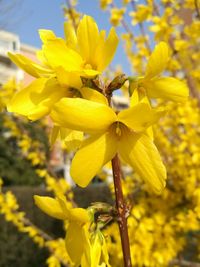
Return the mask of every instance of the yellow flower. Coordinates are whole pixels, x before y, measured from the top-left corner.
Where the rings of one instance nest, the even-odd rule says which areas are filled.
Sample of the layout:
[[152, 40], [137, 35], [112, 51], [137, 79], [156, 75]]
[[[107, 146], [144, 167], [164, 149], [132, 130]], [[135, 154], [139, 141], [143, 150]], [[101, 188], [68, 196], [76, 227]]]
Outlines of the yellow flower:
[[59, 137], [63, 144], [65, 149], [70, 150], [75, 150], [80, 147], [81, 143], [83, 139], [83, 132], [72, 130], [66, 128], [55, 126], [54, 126], [51, 132], [50, 138], [50, 142], [51, 146], [55, 143], [56, 139]]
[[125, 8], [112, 8], [111, 10], [110, 23], [115, 26], [118, 26], [122, 20], [126, 10]]
[[[70, 23], [66, 22], [65, 25], [65, 30], [66, 42], [67, 46], [71, 48], [80, 58], [80, 69], [75, 68], [75, 71], [80, 71], [83, 76], [93, 76], [100, 73], [109, 65], [112, 60], [116, 50], [118, 43], [118, 38], [114, 28], [112, 28], [107, 38], [105, 30], [101, 30], [100, 33], [96, 23], [92, 17], [85, 15], [78, 25], [77, 32], [72, 28]], [[63, 58], [62, 53], [64, 53], [60, 48], [55, 46], [54, 42], [52, 42], [53, 47], [55, 54], [60, 53], [61, 57], [61, 63], [66, 64], [65, 60]], [[48, 53], [48, 46], [44, 52]], [[75, 59], [72, 57], [72, 61], [74, 64]], [[55, 59], [55, 65], [57, 60], [57, 55]], [[51, 48], [49, 48], [49, 53], [51, 53]], [[66, 71], [70, 66], [66, 66]]]
[[97, 91], [87, 87], [81, 87], [82, 85], [80, 78], [75, 74], [60, 71], [57, 76], [57, 78], [39, 78], [34, 81], [28, 86], [24, 88], [15, 94], [8, 104], [7, 108], [9, 112], [13, 112], [25, 116], [31, 120], [36, 120], [50, 113], [52, 106], [62, 98], [65, 97], [80, 97], [80, 96], [89, 100], [106, 103], [107, 101], [104, 96]]
[[107, 38], [105, 30], [99, 31], [97, 24], [92, 17], [85, 15], [78, 25], [77, 31], [76, 33], [71, 23], [66, 22], [64, 26], [65, 32], [66, 40], [56, 37], [54, 33], [49, 30], [39, 30], [40, 37], [43, 43], [42, 50], [37, 53], [39, 60], [42, 61], [42, 65], [37, 64], [24, 56], [19, 54], [8, 53], [9, 56], [14, 63], [28, 73], [36, 78], [43, 77], [55, 76], [59, 68], [68, 72], [75, 72], [87, 77], [88, 76], [94, 76], [102, 72], [110, 63], [115, 53], [118, 43], [118, 38], [114, 29], [112, 28]]
[[6, 106], [12, 97], [15, 92], [16, 92], [17, 88], [18, 88], [22, 85], [21, 84], [17, 84], [15, 79], [13, 78], [9, 80], [6, 83], [1, 86], [0, 91], [0, 111], [3, 111]]
[[132, 24], [135, 25], [138, 23], [140, 23], [146, 20], [147, 20], [150, 15], [152, 11], [152, 10], [151, 6], [143, 5], [137, 5], [137, 10], [133, 12], [130, 12], [129, 14], [132, 18]]
[[100, 0], [100, 6], [102, 9], [106, 9], [108, 6], [109, 5], [112, 3], [112, 0]]
[[141, 176], [145, 181], [149, 183], [156, 192], [160, 192], [165, 185], [166, 173], [165, 168], [161, 160], [159, 153], [152, 140], [146, 133], [146, 129], [157, 121], [163, 112], [151, 109], [149, 105], [145, 103], [140, 103], [126, 110], [121, 111], [117, 116], [114, 111], [109, 107], [103, 104], [85, 100], [78, 98], [74, 99], [66, 98], [57, 103], [52, 111], [51, 116], [54, 122], [59, 126], [85, 132], [91, 134], [89, 138], [85, 140], [73, 159], [71, 167], [71, 174], [75, 182], [79, 185], [83, 187], [87, 186], [91, 180], [104, 165], [113, 158], [117, 152], [121, 155], [122, 159], [134, 168]]
[[169, 59], [169, 50], [167, 44], [164, 42], [160, 42], [156, 47], [152, 53], [147, 64], [146, 72], [144, 77], [139, 78], [136, 82], [133, 82], [132, 86], [133, 90], [137, 89], [140, 96], [143, 97], [145, 94], [149, 98], [162, 98], [175, 101], [181, 102], [186, 101], [189, 94], [189, 90], [185, 83], [175, 78], [171, 77], [158, 77], [163, 72], [166, 67], [167, 63]]
[[51, 111], [52, 105], [58, 101], [63, 97], [75, 97], [80, 95], [84, 98], [90, 99], [101, 98], [99, 93], [89, 88], [82, 88], [82, 82], [80, 76], [94, 76], [101, 73], [110, 63], [115, 53], [118, 42], [118, 39], [114, 29], [111, 30], [106, 40], [106, 34], [104, 30], [99, 32], [97, 25], [93, 19], [88, 16], [84, 16], [80, 22], [76, 34], [71, 24], [65, 23], [65, 30], [66, 40], [56, 37], [52, 31], [48, 30], [41, 30], [39, 31], [43, 44], [42, 50], [37, 53], [38, 57], [42, 63], [42, 66], [19, 54], [8, 53], [12, 61], [18, 66], [37, 79], [28, 86], [18, 92], [12, 99], [8, 105], [8, 111], [23, 115], [32, 120], [38, 119], [46, 115]]
[[67, 230], [66, 241], [66, 248], [69, 255], [71, 259], [75, 266], [79, 266], [81, 262], [82, 258], [87, 259], [88, 257], [88, 252], [90, 248], [89, 239], [88, 235], [89, 235], [86, 225], [90, 220], [88, 213], [85, 209], [79, 208], [69, 208], [65, 199], [64, 196], [59, 196], [57, 200], [50, 197], [43, 197], [35, 195], [34, 197], [35, 203], [41, 210], [50, 216], [57, 219], [66, 220], [70, 223]]

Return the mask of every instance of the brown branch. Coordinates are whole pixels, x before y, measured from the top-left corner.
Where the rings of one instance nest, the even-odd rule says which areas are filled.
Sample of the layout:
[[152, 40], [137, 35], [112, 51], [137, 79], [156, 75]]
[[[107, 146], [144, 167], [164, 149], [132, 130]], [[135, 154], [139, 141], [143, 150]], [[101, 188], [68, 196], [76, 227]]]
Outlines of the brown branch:
[[[121, 23], [124, 28], [126, 31], [126, 32], [130, 34], [131, 39], [135, 38], [134, 37], [134, 36], [129, 26], [126, 22], [124, 18], [122, 18]], [[111, 9], [112, 8], [116, 8], [114, 1], [110, 4]]]
[[124, 201], [122, 188], [121, 179], [121, 172], [119, 159], [117, 153], [114, 158], [112, 160], [112, 165], [114, 184], [115, 192], [115, 196], [116, 206], [118, 214], [118, 222], [121, 240], [124, 262], [124, 267], [131, 267], [132, 265], [131, 261], [130, 248], [128, 233], [127, 221], [127, 217], [128, 211], [126, 205]]
[[53, 239], [52, 237], [45, 232], [39, 228], [34, 224], [27, 218], [23, 218], [22, 221], [23, 222], [25, 226], [30, 226], [34, 228], [38, 231], [39, 235], [40, 235], [47, 241], [52, 241]]
[[200, 18], [200, 12], [198, 4], [198, 1], [196, 0], [194, 0], [195, 7], [197, 15], [196, 16], [199, 20]]
[[[44, 239], [46, 241], [53, 241], [54, 239], [49, 235], [45, 232], [39, 228], [34, 224], [27, 218], [23, 218], [22, 221], [24, 224], [24, 226], [29, 226], [34, 228], [38, 231], [39, 235], [41, 235]], [[63, 266], [68, 267], [69, 267], [68, 263], [66, 263], [63, 259], [58, 256], [59, 255], [54, 254], [54, 256], [61, 262]], [[45, 244], [45, 246], [49, 251], [50, 253], [54, 253], [54, 249], [50, 247]]]
[[[140, 22], [138, 23], [141, 34], [144, 36], [144, 40], [146, 48], [147, 48], [149, 53], [151, 53], [151, 49], [148, 41], [146, 38], [146, 35], [143, 24], [144, 23]], [[136, 11], [136, 5], [134, 1], [135, 0], [132, 0], [131, 3], [133, 10]]]
[[74, 28], [76, 31], [77, 27], [76, 22], [73, 14], [72, 7], [70, 0], [66, 0], [66, 6], [67, 4], [69, 14]]

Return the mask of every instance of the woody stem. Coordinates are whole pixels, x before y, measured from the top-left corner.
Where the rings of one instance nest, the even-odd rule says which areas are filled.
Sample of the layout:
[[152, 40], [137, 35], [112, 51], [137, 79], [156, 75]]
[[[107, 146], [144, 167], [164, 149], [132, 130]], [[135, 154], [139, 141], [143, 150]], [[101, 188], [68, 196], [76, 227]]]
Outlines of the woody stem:
[[121, 180], [121, 174], [120, 163], [117, 153], [114, 158], [112, 160], [112, 167], [114, 184], [115, 192], [115, 197], [116, 205], [118, 216], [118, 222], [121, 240], [124, 262], [124, 267], [132, 267], [130, 252], [130, 248], [128, 232], [127, 221], [127, 217], [126, 215], [128, 212], [126, 205], [124, 201]]

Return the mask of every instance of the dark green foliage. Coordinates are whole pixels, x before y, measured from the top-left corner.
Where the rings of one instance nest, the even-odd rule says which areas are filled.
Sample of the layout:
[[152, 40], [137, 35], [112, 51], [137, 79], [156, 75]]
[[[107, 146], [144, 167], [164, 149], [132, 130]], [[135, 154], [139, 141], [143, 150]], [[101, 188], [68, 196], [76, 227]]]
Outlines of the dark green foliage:
[[34, 244], [26, 234], [21, 233], [17, 232], [15, 227], [11, 223], [5, 222], [3, 216], [0, 216], [0, 225], [1, 229], [0, 234], [0, 267], [46, 267], [45, 263], [48, 253], [45, 249], [39, 249], [36, 244]]
[[88, 186], [85, 188], [75, 187], [73, 191], [74, 193], [74, 198], [79, 207], [87, 208], [91, 203], [96, 202], [104, 202], [112, 205], [113, 204], [113, 200], [111, 196], [111, 193], [108, 187], [105, 183], [100, 183], [96, 184], [92, 184]]
[[[9, 129], [3, 128], [3, 118], [8, 114], [1, 114], [0, 117], [0, 177], [2, 177], [5, 185], [37, 185], [41, 184], [42, 180], [36, 173], [34, 168], [28, 160], [22, 155], [21, 151], [17, 145], [17, 139], [9, 136]], [[40, 141], [41, 145], [41, 149], [43, 150], [47, 157], [49, 153], [48, 144], [48, 140], [45, 129], [41, 124], [37, 123], [26, 123], [21, 120], [15, 118], [21, 130], [23, 128], [23, 132], [35, 140]]]
[[3, 179], [5, 185], [23, 185], [27, 184], [32, 185], [36, 185], [41, 183], [41, 178], [36, 174], [34, 169], [31, 165], [29, 161], [23, 158], [18, 150], [13, 147], [12, 148], [6, 139], [0, 138], [0, 175]]

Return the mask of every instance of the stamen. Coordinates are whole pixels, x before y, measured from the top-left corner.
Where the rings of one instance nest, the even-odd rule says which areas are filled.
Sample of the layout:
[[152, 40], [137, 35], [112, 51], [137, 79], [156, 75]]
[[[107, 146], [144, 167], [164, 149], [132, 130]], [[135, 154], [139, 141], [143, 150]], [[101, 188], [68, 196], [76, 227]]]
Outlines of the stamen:
[[85, 64], [84, 68], [87, 69], [92, 69], [92, 66], [89, 64]]
[[119, 122], [117, 122], [116, 130], [116, 134], [119, 136], [121, 136], [122, 132], [120, 126], [119, 127]]

